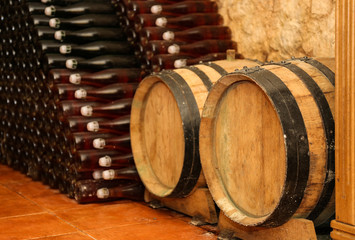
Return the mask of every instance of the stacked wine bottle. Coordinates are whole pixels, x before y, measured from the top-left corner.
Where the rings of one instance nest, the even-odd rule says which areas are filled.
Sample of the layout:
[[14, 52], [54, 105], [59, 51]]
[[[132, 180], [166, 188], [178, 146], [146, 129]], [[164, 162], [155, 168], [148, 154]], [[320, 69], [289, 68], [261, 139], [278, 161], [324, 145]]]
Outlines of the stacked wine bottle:
[[[203, 0], [191, 0], [187, 1], [175, 0], [154, 0], [150, 1], [128, 0], [113, 0], [117, 10], [122, 12], [125, 16], [122, 20], [127, 32], [128, 40], [136, 46], [135, 52], [148, 67], [154, 72], [158, 72], [164, 69], [171, 69], [184, 67], [202, 62], [206, 62], [215, 60], [226, 59], [226, 50], [231, 49], [237, 50], [237, 43], [231, 40], [231, 31], [229, 27], [223, 25], [223, 18], [218, 12], [218, 7], [216, 2]], [[236, 54], [236, 58], [242, 58], [241, 54]]]
[[120, 17], [108, 1], [49, 0], [29, 1], [2, 1], [0, 12], [1, 16], [1, 65], [0, 100], [1, 122], [0, 131], [1, 161], [27, 174], [34, 179], [48, 184], [80, 202], [107, 200], [118, 198], [142, 199], [144, 188], [135, 169], [130, 147], [129, 126], [129, 117], [132, 98], [138, 83], [146, 74], [134, 53], [132, 45], [128, 42], [124, 29], [120, 27]]

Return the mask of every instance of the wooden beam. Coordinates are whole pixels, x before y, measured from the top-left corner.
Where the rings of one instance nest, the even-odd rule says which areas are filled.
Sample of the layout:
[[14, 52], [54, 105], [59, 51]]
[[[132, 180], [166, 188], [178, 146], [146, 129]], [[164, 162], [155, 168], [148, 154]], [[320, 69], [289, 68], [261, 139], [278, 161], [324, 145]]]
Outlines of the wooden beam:
[[333, 239], [355, 239], [355, 0], [337, 0], [336, 25], [336, 92], [335, 96], [336, 100], [335, 133], [336, 138], [335, 145], [336, 151], [335, 155], [336, 187], [336, 218], [332, 223], [333, 231], [331, 235]]

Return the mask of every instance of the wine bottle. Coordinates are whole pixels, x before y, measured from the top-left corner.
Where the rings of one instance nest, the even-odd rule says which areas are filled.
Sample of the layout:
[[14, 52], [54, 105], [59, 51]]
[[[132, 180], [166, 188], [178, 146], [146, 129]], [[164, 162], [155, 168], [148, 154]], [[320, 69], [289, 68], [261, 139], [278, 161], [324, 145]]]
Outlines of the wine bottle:
[[133, 20], [136, 15], [144, 13], [150, 13], [150, 10], [152, 6], [160, 4], [158, 5], [168, 4], [166, 3], [160, 3], [156, 1], [130, 1], [126, 6], [126, 13], [127, 17], [131, 20]]
[[54, 36], [55, 30], [47, 26], [39, 26], [35, 28], [31, 31], [35, 33], [33, 35], [36, 37], [33, 37], [37, 40], [50, 40], [54, 39]]
[[93, 41], [97, 41], [108, 40], [113, 41], [115, 40], [120, 41], [125, 40], [126, 36], [123, 30], [118, 28], [87, 28], [81, 30], [75, 31], [71, 31], [63, 30], [55, 31], [54, 36], [56, 40], [63, 41], [68, 41], [76, 43], [85, 43]]
[[53, 40], [42, 40], [38, 42], [38, 44], [41, 50], [42, 54], [53, 53], [59, 53], [60, 47], [63, 45], [57, 41]]
[[96, 105], [87, 104], [86, 106], [82, 106], [80, 110], [80, 112], [83, 116], [102, 117], [106, 117], [112, 119], [121, 116], [129, 114], [131, 109], [132, 99], [121, 99], [112, 102], [99, 105], [94, 104]]
[[182, 54], [187, 53], [196, 57], [211, 53], [225, 52], [225, 51], [229, 49], [233, 49], [237, 51], [237, 43], [231, 40], [201, 40], [203, 41], [198, 41], [193, 43], [187, 44], [181, 44], [175, 43], [165, 48], [169, 54]]
[[76, 99], [84, 99], [94, 101], [104, 102], [108, 102], [124, 98], [133, 98], [134, 93], [138, 85], [137, 83], [114, 83], [116, 84], [111, 84], [103, 87], [95, 89], [91, 88], [81, 88], [76, 90], [74, 95]]
[[80, 28], [103, 27], [115, 27], [119, 26], [119, 20], [118, 16], [111, 14], [113, 15], [97, 14], [86, 14], [88, 15], [83, 15], [71, 18], [51, 18], [49, 21], [49, 26], [53, 28], [61, 28], [65, 29]]
[[83, 180], [77, 182], [75, 188], [75, 200], [80, 203], [109, 200], [124, 198], [132, 200], [141, 201], [143, 200], [144, 191], [144, 187], [142, 183], [134, 182], [127, 180], [115, 180], [111, 181], [101, 180]]
[[77, 99], [75, 95], [76, 91], [81, 90], [85, 91], [88, 90], [93, 89], [93, 87], [92, 86], [82, 85], [84, 86], [69, 84], [70, 83], [66, 83], [64, 84], [57, 84], [52, 87], [53, 93], [55, 97], [53, 97], [57, 100], [72, 100]]
[[132, 166], [130, 167], [118, 169], [114, 169], [104, 170], [102, 173], [102, 178], [106, 180], [121, 179], [133, 180], [140, 181], [140, 178], [138, 174], [137, 170], [135, 166]]
[[107, 2], [89, 2], [83, 1], [75, 4], [70, 5], [66, 6], [53, 6], [53, 5], [46, 7], [44, 11], [45, 15], [49, 16], [64, 17], [70, 17], [87, 14], [114, 14], [114, 10], [111, 5]]
[[[200, 57], [187, 59], [186, 57], [184, 60], [184, 58], [176, 60], [175, 59], [174, 66], [177, 68], [185, 67], [185, 66], [198, 64], [199, 63], [226, 59], [227, 56], [225, 52], [223, 53], [212, 53], [204, 55]], [[235, 59], [239, 59], [243, 58], [243, 56], [237, 53], [235, 56]]]
[[70, 178], [74, 179], [77, 181], [81, 180], [85, 180], [89, 179], [98, 180], [103, 179], [103, 175], [102, 174], [104, 170], [102, 169], [90, 169], [83, 171], [84, 170], [79, 170], [73, 167], [71, 167], [69, 172]]
[[68, 126], [71, 132], [82, 132], [87, 131], [87, 124], [94, 122], [107, 121], [107, 119], [103, 118], [91, 118], [80, 116], [71, 116], [65, 119], [66, 126]]
[[27, 5], [29, 13], [35, 15], [39, 15], [43, 14], [44, 10], [46, 7], [47, 6], [43, 4], [38, 2], [28, 2]]
[[157, 19], [161, 18], [168, 19], [169, 17], [164, 15], [152, 14], [138, 14], [134, 19], [134, 28], [136, 32], [139, 32], [142, 28], [147, 27], [151, 27], [156, 26], [156, 23]]
[[188, 42], [193, 42], [201, 40], [210, 39], [231, 39], [231, 31], [229, 27], [225, 26], [199, 26], [197, 27], [188, 29], [181, 31], [167, 31], [162, 34], [163, 41], [164, 40], [178, 40]]
[[130, 166], [134, 165], [133, 157], [131, 153], [127, 154], [123, 154], [116, 150], [100, 150], [94, 149], [96, 150], [80, 150], [76, 152], [75, 158], [75, 162], [74, 164], [76, 169], [85, 171], [91, 169], [97, 169], [105, 167], [117, 168], [121, 168]]
[[[182, 59], [186, 60], [194, 57], [187, 55], [173, 54], [175, 55], [169, 54], [158, 54], [160, 55], [156, 55], [151, 59], [151, 63], [152, 69], [154, 72], [158, 72], [164, 69], [171, 69], [184, 67], [186, 65], [182, 65], [181, 66]], [[184, 63], [182, 63], [182, 64], [186, 64]]]
[[40, 26], [48, 26], [50, 20], [51, 19], [46, 16], [42, 15], [33, 15], [31, 16], [32, 22], [32, 24], [37, 27]]
[[58, 113], [59, 115], [64, 117], [71, 116], [80, 116], [81, 114], [81, 108], [83, 107], [90, 106], [93, 108], [97, 105], [99, 105], [99, 103], [94, 101], [89, 102], [87, 101], [67, 100], [63, 100], [65, 101], [60, 101], [58, 104]]
[[[182, 45], [185, 45], [185, 42], [180, 41], [176, 41], [156, 40], [152, 40], [154, 41], [149, 41], [147, 45], [144, 48], [142, 52], [143, 52], [145, 56], [149, 61], [154, 55], [161, 54], [165, 54], [172, 53], [168, 51], [168, 48], [173, 45], [178, 47]], [[176, 51], [175, 51], [176, 54], [180, 52]], [[186, 53], [186, 51], [183, 51], [183, 53]]]
[[[42, 60], [42, 64], [45, 71], [50, 69], [57, 68], [65, 68], [66, 66], [66, 62], [71, 59], [70, 58], [62, 55], [60, 54], [46, 54]], [[84, 61], [84, 59], [79, 57], [76, 59], [79, 61]]]
[[183, 15], [191, 13], [209, 13], [218, 12], [218, 7], [216, 2], [212, 1], [184, 1], [178, 3], [167, 5], [153, 5], [150, 10], [151, 10], [151, 13], [156, 14], [162, 14], [178, 16], [179, 15]]
[[178, 31], [178, 30], [170, 28], [154, 27], [144, 27], [139, 33], [140, 38], [139, 40], [143, 47], [145, 47], [148, 43], [149, 41], [156, 40], [174, 40], [174, 37], [169, 37], [171, 38], [167, 39], [168, 36], [166, 36], [164, 39], [163, 34], [167, 35], [167, 32], [168, 33], [173, 36], [174, 36], [174, 32]]
[[195, 13], [172, 18], [162, 17], [156, 18], [155, 23], [156, 26], [160, 27], [177, 28], [181, 30], [182, 30], [199, 26], [206, 25], [222, 25], [223, 23], [223, 18], [220, 14], [216, 13]]
[[120, 136], [109, 138], [101, 138], [99, 137], [94, 139], [92, 143], [93, 147], [97, 149], [113, 149], [118, 150], [124, 153], [129, 153], [131, 152], [130, 135], [128, 134]]
[[[59, 5], [64, 6], [77, 3], [82, 1], [84, 0], [41, 0], [42, 3], [47, 4]], [[94, 2], [97, 0], [85, 0], [85, 2]]]
[[69, 69], [78, 69], [76, 68], [89, 69], [102, 70], [108, 68], [118, 68], [133, 67], [137, 67], [139, 66], [139, 62], [137, 58], [133, 55], [104, 55], [102, 56], [101, 56], [89, 59], [84, 59], [76, 58], [68, 59], [65, 64], [65, 66]]
[[79, 150], [95, 149], [96, 148], [93, 144], [94, 140], [99, 138], [100, 139], [108, 139], [116, 137], [116, 135], [114, 134], [108, 133], [104, 133], [84, 132], [77, 132], [72, 134], [72, 136], [70, 140], [72, 153], [74, 153]]
[[77, 73], [70, 75], [69, 80], [72, 84], [77, 84], [90, 85], [100, 87], [104, 86], [108, 84], [119, 83], [138, 82], [143, 79], [143, 77], [148, 73], [138, 68], [112, 68], [89, 74], [83, 74]]
[[121, 54], [129, 54], [133, 52], [133, 49], [131, 45], [127, 42], [121, 41], [120, 42], [114, 41], [95, 41], [97, 42], [92, 42], [87, 44], [79, 45], [72, 44], [68, 45], [61, 45], [60, 48], [60, 53], [63, 54], [68, 55], [81, 56], [87, 58], [95, 57], [101, 55], [112, 54], [110, 55]]
[[95, 120], [88, 122], [86, 127], [88, 131], [93, 132], [109, 132], [121, 135], [129, 133], [130, 127], [130, 115], [126, 115], [112, 120], [106, 120], [98, 121], [100, 120]]
[[90, 71], [80, 70], [76, 70], [58, 69], [51, 69], [48, 74], [48, 78], [52, 85], [55, 83], [70, 83], [69, 79], [71, 75], [75, 74], [84, 75], [85, 75], [91, 72]]

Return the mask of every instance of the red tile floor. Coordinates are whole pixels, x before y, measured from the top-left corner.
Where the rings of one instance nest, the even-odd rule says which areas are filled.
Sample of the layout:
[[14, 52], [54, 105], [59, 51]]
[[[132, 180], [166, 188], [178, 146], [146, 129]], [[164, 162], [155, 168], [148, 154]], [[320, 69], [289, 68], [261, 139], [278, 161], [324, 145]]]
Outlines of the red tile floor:
[[9, 240], [21, 239], [62, 240], [66, 239], [77, 240], [95, 239], [100, 240], [151, 240], [171, 240], [208, 240], [217, 239], [216, 235], [203, 228], [189, 225], [190, 218], [184, 215], [163, 208], [156, 210], [150, 208], [146, 204], [124, 200], [100, 204], [88, 204], [82, 205], [39, 182], [35, 182], [22, 174], [6, 166], [0, 164], [0, 239]]

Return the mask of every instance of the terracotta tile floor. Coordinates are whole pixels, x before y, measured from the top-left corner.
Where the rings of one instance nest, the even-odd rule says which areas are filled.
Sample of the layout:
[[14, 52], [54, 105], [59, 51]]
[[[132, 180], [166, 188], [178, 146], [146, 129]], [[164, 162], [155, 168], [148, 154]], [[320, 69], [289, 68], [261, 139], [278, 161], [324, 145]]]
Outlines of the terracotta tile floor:
[[124, 200], [100, 204], [89, 204], [81, 205], [45, 185], [40, 182], [35, 182], [20, 173], [0, 164], [0, 240], [16, 239], [81, 240], [93, 239], [102, 240], [142, 240], [171, 240], [208, 240], [217, 239], [216, 235], [204, 229], [189, 224], [190, 218], [178, 213], [165, 209], [152, 210], [145, 203], [141, 203]]

